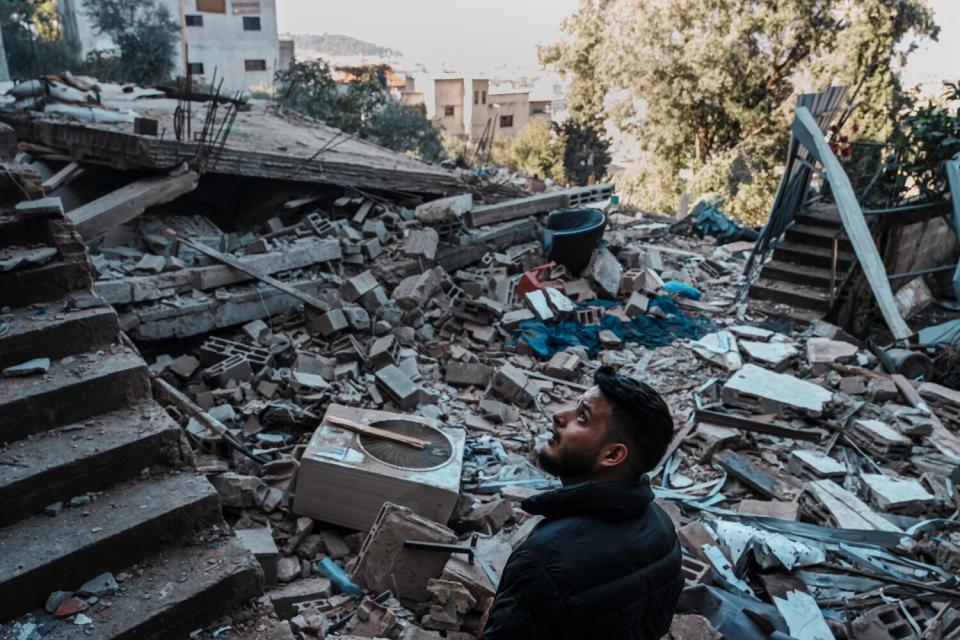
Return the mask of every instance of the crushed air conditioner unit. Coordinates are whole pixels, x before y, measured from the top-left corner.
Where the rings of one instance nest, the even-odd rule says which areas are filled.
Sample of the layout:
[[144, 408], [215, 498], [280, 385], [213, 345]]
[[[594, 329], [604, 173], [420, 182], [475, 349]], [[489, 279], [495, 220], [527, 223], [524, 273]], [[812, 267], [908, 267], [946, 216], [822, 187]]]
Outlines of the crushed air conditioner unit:
[[[440, 523], [446, 523], [453, 512], [459, 494], [465, 439], [464, 430], [442, 428], [437, 421], [427, 418], [335, 405], [329, 406], [323, 420], [312, 437], [300, 462], [293, 510], [297, 514], [364, 532], [372, 526], [385, 501], [405, 506], [418, 514]], [[428, 441], [423, 450], [397, 442], [355, 432], [331, 423], [331, 419], [339, 418]]]

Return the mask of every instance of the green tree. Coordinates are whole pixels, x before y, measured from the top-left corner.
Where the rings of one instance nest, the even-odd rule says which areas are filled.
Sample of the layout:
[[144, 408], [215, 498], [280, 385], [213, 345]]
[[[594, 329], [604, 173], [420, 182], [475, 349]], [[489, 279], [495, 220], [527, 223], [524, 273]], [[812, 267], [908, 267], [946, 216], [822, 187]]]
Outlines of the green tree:
[[604, 103], [610, 87], [601, 72], [602, 68], [606, 33], [605, 15], [612, 0], [582, 0], [580, 7], [564, 21], [563, 28], [569, 37], [566, 41], [543, 47], [538, 51], [540, 62], [545, 65], [551, 65], [572, 81], [565, 105], [569, 115], [563, 124], [561, 136], [564, 142], [563, 164], [566, 179], [575, 184], [583, 185], [603, 179], [610, 161], [610, 143], [605, 127], [607, 116]]
[[320, 120], [349, 134], [353, 134], [396, 151], [413, 153], [428, 161], [437, 161], [443, 157], [443, 146], [440, 135], [420, 109], [398, 103], [386, 91], [383, 70], [377, 67], [365, 67], [344, 69], [350, 80], [342, 84], [335, 82], [329, 65], [323, 60], [295, 61], [288, 70], [276, 72], [279, 101], [286, 106]]
[[88, 57], [89, 71], [103, 79], [144, 84], [155, 84], [168, 81], [173, 73], [179, 36], [179, 26], [168, 8], [154, 0], [84, 0], [86, 10], [96, 32], [110, 36], [116, 47], [116, 51], [94, 52]]
[[907, 37], [934, 34], [927, 0], [584, 0], [565, 26], [566, 39], [557, 46], [562, 53], [544, 61], [581, 60], [585, 54], [594, 67], [586, 73], [575, 71], [575, 77], [604, 96], [603, 100], [574, 86], [571, 96], [578, 103], [583, 95], [591, 96], [590, 104], [604, 103], [604, 114], [626, 135], [635, 138], [645, 153], [639, 168], [617, 179], [622, 192], [646, 207], [672, 212], [682, 191], [726, 196], [725, 211], [750, 222], [761, 222], [767, 213], [776, 188], [799, 82], [806, 79], [814, 89], [867, 76], [863, 95], [878, 96], [880, 88], [887, 86]]
[[503, 165], [531, 176], [535, 175], [541, 178], [549, 178], [559, 183], [565, 183], [564, 164], [564, 156], [566, 141], [562, 133], [548, 122], [540, 120], [531, 123], [524, 128], [516, 138], [512, 139], [499, 138], [493, 145], [493, 160], [496, 164]]
[[61, 72], [67, 69], [76, 68], [78, 61], [75, 44], [67, 41], [62, 34], [55, 0], [0, 0], [0, 27], [11, 79], [22, 80], [44, 74]]

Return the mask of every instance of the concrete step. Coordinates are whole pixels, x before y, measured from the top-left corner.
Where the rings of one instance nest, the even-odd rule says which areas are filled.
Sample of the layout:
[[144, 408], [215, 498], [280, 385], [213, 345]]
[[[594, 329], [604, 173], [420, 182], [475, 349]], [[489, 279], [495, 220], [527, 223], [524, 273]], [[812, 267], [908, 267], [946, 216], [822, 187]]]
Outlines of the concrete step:
[[[63, 311], [68, 299], [61, 299], [51, 303], [15, 309], [9, 319], [9, 329], [0, 338], [0, 368], [27, 361], [36, 357], [61, 358], [65, 356], [88, 351], [95, 351], [117, 341], [119, 332], [119, 321], [115, 311], [108, 305], [92, 308]], [[91, 300], [89, 296], [77, 300]]]
[[[831, 269], [826, 269], [772, 260], [763, 266], [761, 276], [768, 279], [803, 284], [822, 289], [829, 290], [831, 278]], [[838, 272], [837, 281], [841, 279], [843, 274]]]
[[829, 311], [829, 294], [824, 290], [794, 283], [787, 283], [760, 277], [750, 288], [749, 297], [769, 300], [813, 311], [824, 312]]
[[13, 443], [0, 453], [0, 459], [23, 466], [0, 465], [0, 526], [5, 526], [41, 512], [46, 506], [58, 501], [67, 501], [72, 497], [103, 489], [119, 482], [133, 478], [145, 468], [160, 465], [171, 465], [179, 462], [181, 429], [156, 402], [148, 402], [103, 414], [66, 427]]
[[[830, 269], [832, 264], [833, 254], [831, 248], [814, 246], [783, 241], [776, 245], [773, 256], [774, 260], [808, 266]], [[845, 270], [854, 258], [853, 252], [841, 251], [838, 255], [838, 269]]]
[[[800, 223], [796, 223], [787, 230], [784, 235], [784, 241], [791, 243], [832, 248], [833, 244], [833, 240], [837, 233], [837, 229], [828, 228], [821, 226]], [[840, 251], [849, 253], [853, 248], [845, 234], [841, 234], [838, 238]]]
[[798, 214], [795, 219], [797, 224], [811, 225], [823, 228], [836, 229], [842, 226], [842, 222], [838, 212], [834, 206], [827, 208], [810, 208]]
[[[65, 621], [58, 625], [51, 636], [61, 640], [180, 640], [188, 637], [193, 630], [205, 627], [236, 606], [263, 593], [262, 571], [253, 555], [234, 540], [223, 540], [218, 548], [192, 546], [166, 551], [138, 564], [143, 574], [125, 581], [117, 595], [107, 597], [110, 607], [95, 606], [84, 613], [94, 621], [88, 626], [78, 626]], [[82, 581], [70, 587], [78, 588]]]
[[31, 304], [57, 300], [74, 291], [81, 290], [89, 286], [89, 269], [86, 263], [73, 260], [67, 261], [57, 258], [47, 264], [34, 268], [6, 273], [0, 273], [0, 299], [4, 305], [13, 308], [25, 307]]
[[0, 531], [0, 594], [0, 622], [41, 606], [52, 591], [76, 588], [86, 580], [103, 572], [120, 570], [161, 550], [163, 545], [182, 541], [202, 527], [221, 521], [218, 497], [214, 488], [205, 478], [191, 474], [172, 474], [167, 476], [112, 487], [86, 506], [67, 509], [57, 516], [34, 516]]
[[[129, 347], [117, 345], [96, 353], [88, 353], [53, 361], [47, 375], [35, 375], [18, 378], [0, 378], [0, 442], [9, 443], [39, 432], [104, 413], [149, 396], [149, 378], [145, 364], [139, 354]], [[43, 356], [36, 352], [35, 357]]]

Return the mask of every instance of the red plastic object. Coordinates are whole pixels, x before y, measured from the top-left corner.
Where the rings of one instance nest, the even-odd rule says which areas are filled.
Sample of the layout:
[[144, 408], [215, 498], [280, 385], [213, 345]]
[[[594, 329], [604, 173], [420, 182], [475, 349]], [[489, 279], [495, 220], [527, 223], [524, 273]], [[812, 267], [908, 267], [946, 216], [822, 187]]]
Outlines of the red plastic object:
[[558, 281], [541, 281], [540, 277], [542, 273], [556, 267], [556, 262], [550, 262], [524, 272], [518, 281], [515, 289], [516, 295], [523, 295], [527, 293], [547, 287], [562, 288], [562, 283]]

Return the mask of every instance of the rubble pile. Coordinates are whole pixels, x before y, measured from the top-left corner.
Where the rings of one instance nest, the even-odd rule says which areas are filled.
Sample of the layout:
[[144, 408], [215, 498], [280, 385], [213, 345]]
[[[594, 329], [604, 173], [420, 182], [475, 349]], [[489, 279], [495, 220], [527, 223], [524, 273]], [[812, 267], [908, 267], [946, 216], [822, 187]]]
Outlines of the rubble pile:
[[[230, 606], [196, 614], [193, 637], [461, 639], [478, 637], [507, 558], [539, 521], [518, 507], [523, 498], [559, 485], [531, 462], [557, 411], [588, 389], [598, 366], [611, 365], [650, 384], [666, 398], [677, 426], [674, 439], [652, 478], [658, 502], [674, 520], [683, 549], [686, 584], [671, 638], [846, 638], [956, 637], [960, 534], [956, 533], [960, 393], [930, 381], [922, 349], [898, 354], [876, 349], [822, 319], [805, 323], [740, 302], [743, 269], [753, 242], [681, 235], [673, 220], [612, 206], [607, 185], [504, 199], [445, 174], [443, 191], [387, 189], [390, 178], [365, 176], [375, 185], [349, 186], [312, 177], [308, 191], [279, 180], [270, 187], [284, 196], [229, 212], [203, 207], [205, 185], [237, 175], [196, 172], [195, 158], [181, 158], [151, 185], [62, 206], [85, 193], [60, 175], [72, 164], [28, 143], [0, 177], [0, 219], [10, 233], [0, 241], [0, 273], [19, 283], [0, 319], [0, 335], [96, 309], [119, 327], [83, 365], [112, 362], [123, 349], [146, 360], [153, 394], [189, 444], [166, 440], [215, 490], [224, 519], [199, 533], [189, 551], [165, 550], [160, 540], [134, 562], [89, 561], [89, 574], [75, 584], [36, 578], [46, 600], [5, 612], [0, 637], [29, 640], [56, 628], [110, 634], [117, 617], [136, 614], [130, 601], [171, 599], [183, 558], [163, 554], [194, 553], [203, 573], [255, 557], [263, 595], [236, 607], [211, 580], [196, 589]], [[79, 358], [37, 337], [2, 359], [5, 378], [39, 384]], [[2, 521], [44, 517], [53, 527], [110, 503], [108, 494], [91, 489]], [[603, 223], [591, 241], [565, 239], [543, 213], [588, 209]], [[30, 289], [55, 277], [65, 280], [82, 259], [82, 302], [62, 307]], [[0, 450], [0, 481], [35, 463], [22, 452], [45, 437], [23, 430]], [[20, 134], [54, 116], [10, 116]], [[75, 244], [27, 231], [40, 220]], [[919, 359], [913, 380], [886, 365]], [[139, 480], [171, 484], [150, 463]], [[85, 428], [51, 420], [65, 435]], [[406, 167], [426, 183], [432, 170]], [[109, 206], [108, 197], [145, 206]], [[109, 170], [90, 163], [86, 177]]]

